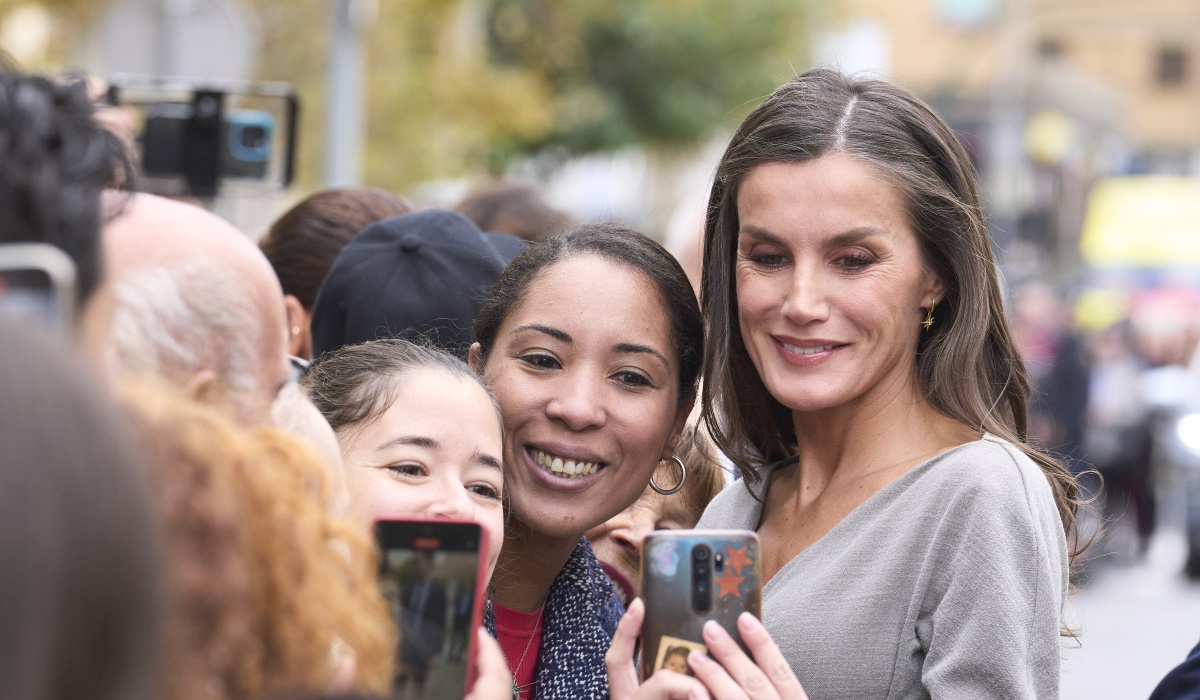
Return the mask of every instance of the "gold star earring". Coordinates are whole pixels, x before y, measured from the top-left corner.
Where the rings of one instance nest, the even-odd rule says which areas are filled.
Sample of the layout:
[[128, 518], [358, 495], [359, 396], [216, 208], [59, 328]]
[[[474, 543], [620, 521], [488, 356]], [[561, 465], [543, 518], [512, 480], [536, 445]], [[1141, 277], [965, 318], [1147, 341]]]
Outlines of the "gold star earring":
[[934, 323], [933, 315], [936, 302], [931, 302], [931, 304], [927, 311], [925, 318], [922, 322], [923, 327], [925, 331], [929, 331]]

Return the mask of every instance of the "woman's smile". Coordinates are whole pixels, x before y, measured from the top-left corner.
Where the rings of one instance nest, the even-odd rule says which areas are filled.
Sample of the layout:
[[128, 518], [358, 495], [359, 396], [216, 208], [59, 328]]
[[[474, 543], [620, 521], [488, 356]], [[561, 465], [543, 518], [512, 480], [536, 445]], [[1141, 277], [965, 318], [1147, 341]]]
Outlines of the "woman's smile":
[[670, 320], [656, 290], [642, 274], [598, 256], [586, 255], [554, 264], [543, 271], [502, 326], [485, 371], [504, 412], [510, 481], [507, 485], [515, 513], [535, 530], [576, 537], [624, 509], [640, 495], [653, 469], [668, 452], [669, 428], [677, 418], [678, 391], [673, 382], [677, 372], [669, 332]]
[[792, 364], [799, 366], [811, 366], [824, 362], [849, 347], [850, 344], [827, 340], [801, 340], [785, 336], [772, 335], [772, 337], [783, 359]]

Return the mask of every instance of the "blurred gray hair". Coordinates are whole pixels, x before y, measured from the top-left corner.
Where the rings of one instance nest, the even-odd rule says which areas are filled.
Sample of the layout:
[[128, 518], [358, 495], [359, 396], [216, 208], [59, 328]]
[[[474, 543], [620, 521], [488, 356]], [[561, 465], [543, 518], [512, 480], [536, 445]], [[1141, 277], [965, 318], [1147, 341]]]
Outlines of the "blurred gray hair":
[[254, 303], [254, 293], [243, 278], [231, 269], [204, 262], [195, 262], [175, 268], [151, 268], [135, 271], [114, 285], [114, 307], [110, 333], [117, 369], [121, 374], [156, 376], [180, 385], [200, 370], [209, 369], [216, 373], [227, 400], [238, 409], [251, 405], [261, 362], [259, 351], [263, 330]]

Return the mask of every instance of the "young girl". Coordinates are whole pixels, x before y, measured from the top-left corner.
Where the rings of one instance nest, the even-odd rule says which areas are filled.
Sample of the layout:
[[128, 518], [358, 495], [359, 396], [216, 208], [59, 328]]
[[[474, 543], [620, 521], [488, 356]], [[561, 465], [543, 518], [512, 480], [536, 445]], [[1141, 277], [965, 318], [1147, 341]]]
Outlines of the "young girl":
[[[388, 339], [339, 348], [322, 356], [303, 380], [313, 400], [334, 430], [342, 453], [352, 516], [366, 524], [380, 519], [435, 518], [476, 521], [482, 527], [486, 548], [488, 581], [495, 568], [504, 534], [501, 423], [494, 399], [478, 377], [465, 363], [439, 350], [419, 346], [405, 340]], [[496, 642], [480, 631], [479, 674], [471, 700], [507, 698], [511, 680]]]
[[487, 574], [491, 577], [503, 538], [503, 487], [501, 427], [497, 408], [486, 387], [465, 363], [441, 351], [390, 338], [341, 348], [321, 358], [303, 379], [312, 399], [336, 433], [344, 461], [352, 515], [367, 523], [380, 519], [439, 518], [477, 521], [483, 529], [487, 550]]

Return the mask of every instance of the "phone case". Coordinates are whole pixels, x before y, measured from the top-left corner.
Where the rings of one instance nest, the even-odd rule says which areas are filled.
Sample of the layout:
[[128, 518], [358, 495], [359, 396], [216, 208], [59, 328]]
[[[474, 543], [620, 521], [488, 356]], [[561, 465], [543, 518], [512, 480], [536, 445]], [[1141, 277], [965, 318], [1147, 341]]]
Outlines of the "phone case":
[[[663, 667], [690, 675], [686, 660], [687, 653], [693, 649], [707, 653], [702, 636], [703, 625], [710, 619], [717, 621], [745, 648], [736, 629], [736, 619], [744, 610], [760, 618], [761, 610], [760, 582], [761, 578], [759, 541], [755, 532], [738, 530], [719, 531], [682, 530], [655, 532], [647, 537], [642, 550], [642, 589], [646, 612], [642, 630], [642, 669], [644, 679]], [[707, 568], [704, 574], [697, 573], [698, 551], [707, 549]], [[701, 582], [706, 582], [710, 603], [706, 611], [702, 603]]]
[[[464, 695], [471, 692], [478, 675], [476, 631], [482, 624], [485, 593], [487, 589], [487, 542], [478, 523], [471, 521], [414, 519], [410, 520], [391, 519], [375, 521], [376, 542], [383, 553], [392, 548], [411, 549], [411, 545], [424, 537], [435, 537], [439, 539], [454, 540], [468, 536], [477, 542], [475, 572], [476, 585], [474, 590], [467, 638], [465, 688]], [[382, 574], [384, 564], [381, 560], [380, 569]]]

